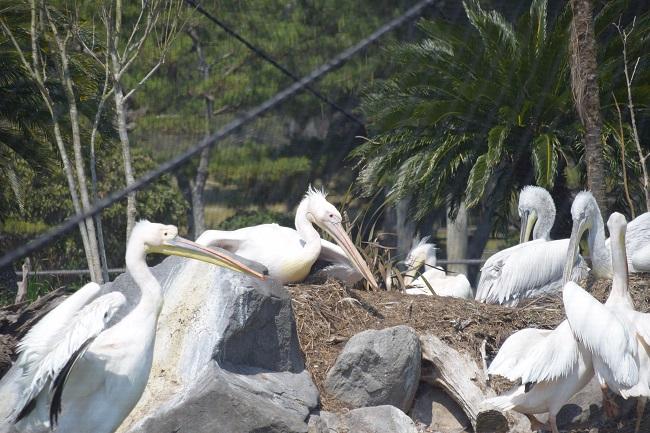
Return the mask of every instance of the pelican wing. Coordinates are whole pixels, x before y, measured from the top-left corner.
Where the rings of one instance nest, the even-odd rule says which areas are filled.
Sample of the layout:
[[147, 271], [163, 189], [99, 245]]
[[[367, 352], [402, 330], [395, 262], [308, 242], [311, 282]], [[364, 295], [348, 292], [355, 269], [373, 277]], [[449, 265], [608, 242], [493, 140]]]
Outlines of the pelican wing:
[[53, 348], [59, 341], [59, 335], [67, 326], [76, 313], [100, 294], [102, 288], [96, 283], [92, 282], [85, 285], [67, 298], [53, 310], [41, 319], [38, 323], [34, 325], [26, 335], [19, 343], [17, 347], [17, 351], [19, 355], [17, 363], [23, 370], [23, 376], [27, 376], [34, 372], [33, 366], [39, 365], [43, 359]]
[[576, 284], [569, 281], [564, 287], [563, 296], [566, 315], [572, 331], [576, 338], [591, 352], [594, 359], [594, 366], [598, 373], [612, 386], [616, 386], [617, 389], [631, 387], [637, 383], [639, 374], [636, 358], [637, 352], [636, 333], [631, 329], [608, 308]]
[[[539, 239], [517, 245], [494, 255], [490, 259], [498, 255], [494, 260], [488, 260], [482, 269], [482, 273], [477, 292], [476, 299], [489, 303], [508, 304], [516, 305], [520, 300], [542, 294], [547, 291], [560, 290], [563, 268], [568, 247], [568, 239], [549, 241]], [[584, 273], [584, 266], [579, 263], [574, 270], [574, 274]]]
[[565, 320], [553, 330], [535, 343], [519, 364], [514, 367], [512, 375], [515, 377], [520, 377], [523, 383], [536, 383], [553, 380], [566, 377], [573, 371], [577, 364], [579, 355], [579, 349], [578, 344], [573, 335], [570, 328], [569, 323]]
[[517, 372], [517, 368], [526, 358], [534, 346], [548, 336], [553, 331], [533, 328], [526, 328], [516, 332], [506, 339], [488, 369], [488, 374], [493, 375], [500, 375], [512, 381], [518, 380], [521, 376], [513, 376]]
[[354, 267], [342, 248], [333, 243], [321, 238], [321, 251], [318, 259], [328, 262], [333, 263], [333, 264], [322, 269], [320, 272], [334, 279], [345, 282], [349, 284], [353, 284], [363, 279], [363, 275]]
[[[648, 264], [650, 261], [647, 257], [650, 250], [646, 247], [650, 246], [650, 212], [646, 212], [628, 223], [626, 233], [626, 246], [628, 266], [633, 265], [630, 269], [634, 271], [649, 271]], [[639, 252], [643, 257], [635, 257]]]
[[53, 394], [50, 417], [55, 421], [61, 408], [60, 400], [65, 382], [73, 367], [83, 356], [94, 339], [105, 329], [107, 324], [119, 308], [127, 302], [124, 296], [121, 292], [112, 292], [96, 299], [74, 314], [65, 327], [58, 334], [58, 340], [49, 353], [36, 363], [32, 365], [34, 371], [31, 383], [26, 390], [21, 401], [15, 409], [16, 416], [15, 421], [19, 420], [28, 414], [34, 406], [33, 402], [50, 382], [50, 390]]
[[[212, 230], [206, 230], [196, 239], [196, 243], [205, 246], [215, 246], [235, 253], [239, 248], [241, 243], [248, 239], [249, 235], [245, 229], [240, 229], [232, 231]], [[250, 229], [257, 227], [255, 225], [254, 227], [250, 227]]]

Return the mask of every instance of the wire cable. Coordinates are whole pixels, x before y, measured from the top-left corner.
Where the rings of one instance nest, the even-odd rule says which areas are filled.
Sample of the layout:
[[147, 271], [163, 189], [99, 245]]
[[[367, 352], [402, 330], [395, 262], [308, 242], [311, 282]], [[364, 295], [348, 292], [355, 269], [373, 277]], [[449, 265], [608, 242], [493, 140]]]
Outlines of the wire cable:
[[135, 182], [123, 189], [112, 193], [100, 200], [88, 211], [77, 214], [35, 239], [0, 257], [0, 268], [7, 266], [41, 248], [75, 228], [78, 223], [97, 214], [117, 201], [123, 199], [129, 194], [143, 188], [165, 173], [173, 171], [177, 169], [204, 149], [212, 146], [219, 141], [286, 100], [303, 89], [309, 84], [339, 67], [357, 53], [373, 43], [383, 35], [419, 15], [424, 8], [433, 4], [434, 0], [422, 0], [402, 14], [384, 25], [370, 35], [320, 66], [298, 81], [277, 93], [266, 101], [247, 111], [211, 135], [206, 137], [193, 147], [146, 173]]
[[[291, 78], [295, 81], [301, 81], [299, 77], [277, 62], [265, 52], [261, 49], [257, 47], [243, 37], [216, 17], [205, 10], [199, 3], [194, 0], [186, 0], [187, 5], [188, 4], [211, 21], [220, 27], [231, 36], [238, 40], [257, 55], [265, 60], [283, 73]], [[329, 105], [335, 110], [340, 112], [348, 118], [361, 126], [365, 127], [364, 123], [339, 105], [329, 99], [321, 93], [310, 86], [305, 86], [305, 89], [321, 100]]]

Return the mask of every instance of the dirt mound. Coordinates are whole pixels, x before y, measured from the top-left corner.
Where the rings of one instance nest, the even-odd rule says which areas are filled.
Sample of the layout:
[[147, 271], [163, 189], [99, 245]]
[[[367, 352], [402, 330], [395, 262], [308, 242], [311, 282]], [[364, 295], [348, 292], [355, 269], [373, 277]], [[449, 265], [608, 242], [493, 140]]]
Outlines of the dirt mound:
[[[322, 410], [335, 411], [345, 408], [344, 404], [329, 396], [323, 388], [325, 376], [348, 339], [355, 334], [367, 329], [380, 329], [400, 324], [409, 325], [421, 333], [432, 333], [459, 351], [468, 353], [481, 364], [480, 348], [485, 339], [488, 362], [494, 357], [504, 340], [517, 330], [529, 327], [553, 329], [565, 318], [561, 295], [550, 296], [524, 302], [517, 308], [488, 305], [469, 300], [431, 296], [411, 296], [396, 292], [377, 291], [373, 292], [350, 290], [336, 282], [329, 282], [317, 285], [303, 284], [290, 286], [300, 342], [306, 359], [306, 364], [321, 392]], [[650, 275], [637, 274], [630, 277], [630, 291], [638, 311], [650, 312]], [[611, 288], [611, 280], [595, 280], [590, 278], [581, 284], [603, 303]], [[499, 392], [510, 386], [506, 381], [494, 381], [493, 388]]]

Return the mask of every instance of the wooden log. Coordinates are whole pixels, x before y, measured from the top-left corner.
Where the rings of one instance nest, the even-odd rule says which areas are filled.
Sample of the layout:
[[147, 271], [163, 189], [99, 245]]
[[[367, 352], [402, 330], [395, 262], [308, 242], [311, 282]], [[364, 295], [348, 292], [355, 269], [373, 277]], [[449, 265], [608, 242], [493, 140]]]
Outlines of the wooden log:
[[[486, 378], [484, 372], [470, 356], [457, 351], [434, 335], [429, 334], [420, 336], [422, 356], [424, 362], [421, 380], [438, 387], [445, 391], [462, 409], [472, 424], [475, 433], [502, 432], [519, 432], [530, 431], [530, 423], [524, 416], [515, 413], [506, 415], [485, 405], [484, 400], [495, 396], [494, 390], [486, 386]], [[431, 363], [428, 367], [425, 362]]]

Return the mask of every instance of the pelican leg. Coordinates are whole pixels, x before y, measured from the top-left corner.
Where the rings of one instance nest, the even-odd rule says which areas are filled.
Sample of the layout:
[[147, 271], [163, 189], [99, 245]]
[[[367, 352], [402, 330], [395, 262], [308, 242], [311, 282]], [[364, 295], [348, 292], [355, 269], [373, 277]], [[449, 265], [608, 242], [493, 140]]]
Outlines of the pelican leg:
[[647, 397], [639, 397], [637, 401], [636, 413], [637, 417], [635, 428], [635, 433], [639, 432], [642, 419], [645, 410], [646, 400], [647, 402]]
[[608, 387], [606, 384], [601, 384], [601, 390], [603, 398], [602, 401], [603, 410], [608, 418], [613, 419], [617, 418], [620, 414], [620, 410], [618, 405], [614, 400]]
[[531, 430], [534, 431], [546, 430], [550, 427], [547, 423], [543, 423], [533, 415], [531, 414], [523, 414], [530, 420]]
[[554, 414], [549, 414], [549, 420], [548, 422], [551, 428], [552, 433], [559, 433], [559, 432], [556, 421], [556, 415]]

